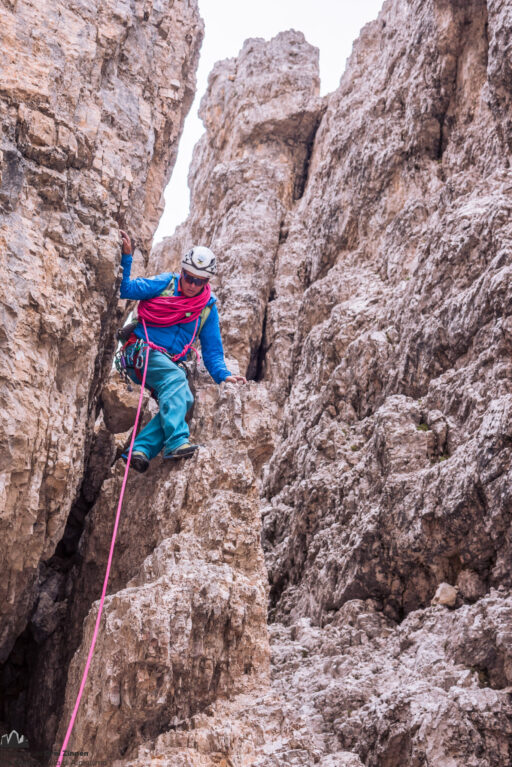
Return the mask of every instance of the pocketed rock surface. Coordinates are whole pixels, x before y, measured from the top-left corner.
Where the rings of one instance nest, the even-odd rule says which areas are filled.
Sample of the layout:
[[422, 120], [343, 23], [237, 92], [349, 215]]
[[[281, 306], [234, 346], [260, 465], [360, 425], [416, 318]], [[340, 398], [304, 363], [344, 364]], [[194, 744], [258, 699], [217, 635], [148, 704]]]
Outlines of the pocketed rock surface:
[[[190, 218], [150, 254], [147, 274], [176, 268], [183, 250], [196, 243], [209, 244], [218, 255], [221, 269], [215, 282], [229, 367], [252, 379], [245, 387], [214, 386], [202, 370], [192, 376], [196, 401], [191, 421], [193, 439], [205, 445], [192, 459], [170, 466], [157, 457], [146, 474], [130, 476], [98, 642], [70, 747], [80, 747], [118, 767], [363, 767], [500, 767], [512, 763], [511, 374], [510, 262], [512, 190], [510, 175], [511, 7], [501, 0], [387, 0], [378, 19], [363, 29], [336, 92], [318, 97], [318, 53], [299, 32], [284, 32], [269, 42], [249, 39], [238, 57], [216, 64], [200, 109], [207, 130], [197, 146], [190, 171]], [[52, 699], [50, 731], [56, 748], [62, 743], [92, 635], [123, 469], [117, 462], [103, 480], [101, 457], [109, 464], [130, 435], [107, 432], [124, 414], [108, 401], [96, 422], [85, 482], [95, 506], [88, 512], [78, 549], [61, 590], [47, 585], [33, 629], [39, 638], [38, 660], [32, 676], [32, 721], [44, 726], [36, 701]]]

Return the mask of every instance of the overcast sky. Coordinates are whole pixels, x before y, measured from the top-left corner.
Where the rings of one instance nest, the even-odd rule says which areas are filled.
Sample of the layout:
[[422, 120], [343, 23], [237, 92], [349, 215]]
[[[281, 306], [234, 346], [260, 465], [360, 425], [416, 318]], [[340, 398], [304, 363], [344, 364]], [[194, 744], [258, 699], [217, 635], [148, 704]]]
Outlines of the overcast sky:
[[200, 11], [205, 23], [205, 36], [201, 50], [196, 97], [186, 121], [179, 148], [178, 158], [169, 184], [165, 192], [165, 209], [155, 236], [155, 242], [173, 233], [176, 226], [187, 218], [189, 205], [189, 194], [187, 176], [193, 148], [203, 131], [203, 126], [197, 115], [200, 100], [206, 89], [208, 75], [216, 61], [237, 55], [246, 39], [250, 37], [261, 37], [268, 40], [281, 31], [292, 29], [301, 30], [308, 41], [320, 49], [321, 94], [326, 94], [337, 88], [353, 43], [363, 25], [376, 18], [384, 0], [293, 0], [260, 0], [251, 3], [238, 0], [199, 0]]

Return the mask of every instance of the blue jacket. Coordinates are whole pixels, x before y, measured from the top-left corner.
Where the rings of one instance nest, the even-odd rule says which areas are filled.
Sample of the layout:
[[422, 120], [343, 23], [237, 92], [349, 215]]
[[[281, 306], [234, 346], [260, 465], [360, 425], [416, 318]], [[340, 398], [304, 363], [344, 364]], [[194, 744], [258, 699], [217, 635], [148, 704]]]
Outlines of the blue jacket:
[[[204, 324], [200, 334], [201, 348], [203, 358], [206, 368], [216, 383], [221, 383], [231, 374], [225, 364], [223, 347], [220, 333], [219, 318], [216, 303], [216, 298], [212, 295], [207, 305], [211, 307], [210, 313]], [[179, 278], [179, 274], [165, 273], [149, 278], [142, 278], [130, 279], [132, 260], [132, 254], [123, 254], [121, 261], [123, 273], [120, 289], [120, 297], [124, 299], [141, 300], [157, 297], [169, 284], [173, 277]], [[147, 325], [148, 337], [151, 342], [167, 349], [170, 354], [179, 354], [190, 341], [197, 322], [193, 321], [166, 327], [151, 327]], [[135, 335], [140, 338], [145, 339], [143, 325], [139, 322], [134, 331]], [[178, 288], [178, 279], [175, 279], [174, 295], [179, 295]]]

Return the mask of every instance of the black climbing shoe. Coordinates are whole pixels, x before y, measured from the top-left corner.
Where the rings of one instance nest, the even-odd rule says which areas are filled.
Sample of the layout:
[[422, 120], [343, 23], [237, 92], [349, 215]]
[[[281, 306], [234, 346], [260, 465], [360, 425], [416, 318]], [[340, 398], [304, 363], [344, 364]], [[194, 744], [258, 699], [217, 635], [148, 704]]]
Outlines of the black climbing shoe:
[[177, 459], [182, 458], [191, 457], [195, 451], [199, 448], [199, 445], [186, 442], [173, 450], [169, 454], [165, 454], [163, 458]]
[[[143, 452], [133, 451], [131, 457], [130, 463], [130, 467], [139, 472], [140, 473], [144, 473], [148, 468], [150, 463], [148, 458]], [[127, 463], [128, 457], [128, 453], [123, 453], [121, 456], [125, 463]]]

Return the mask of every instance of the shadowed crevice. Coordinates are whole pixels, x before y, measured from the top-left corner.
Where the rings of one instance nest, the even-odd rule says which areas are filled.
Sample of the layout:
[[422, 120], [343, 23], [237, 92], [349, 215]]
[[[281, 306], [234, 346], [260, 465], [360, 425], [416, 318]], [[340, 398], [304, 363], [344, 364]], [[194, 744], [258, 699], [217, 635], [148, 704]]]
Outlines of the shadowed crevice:
[[246, 375], [247, 379], [259, 382], [263, 381], [265, 377], [266, 367], [266, 357], [268, 350], [266, 335], [268, 308], [268, 304], [267, 302], [264, 315], [260, 340], [259, 344], [251, 349], [251, 355]]

